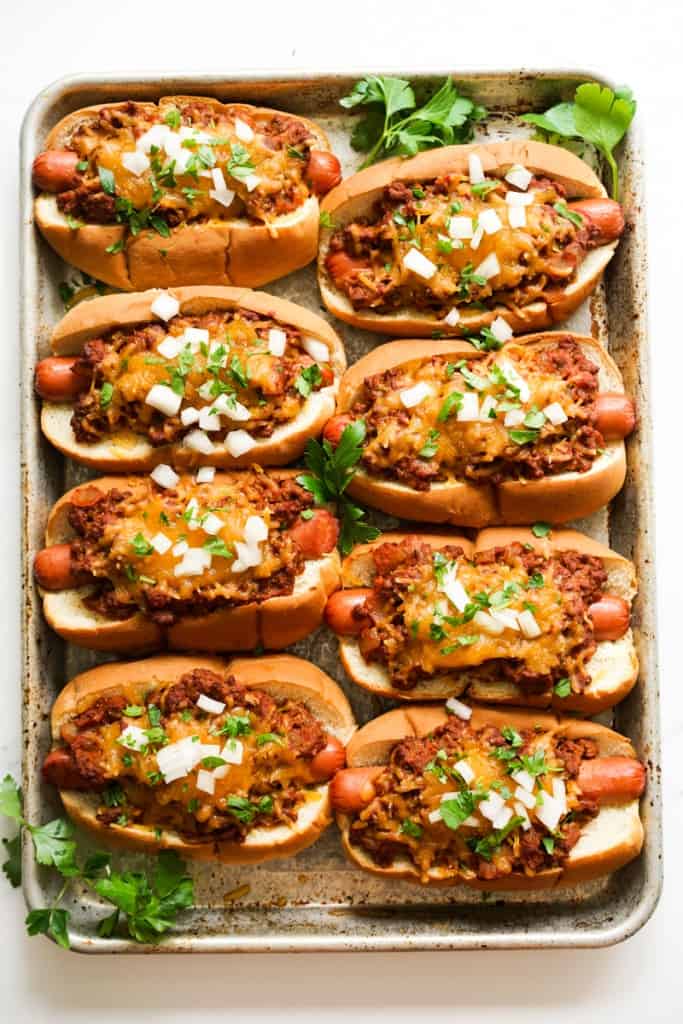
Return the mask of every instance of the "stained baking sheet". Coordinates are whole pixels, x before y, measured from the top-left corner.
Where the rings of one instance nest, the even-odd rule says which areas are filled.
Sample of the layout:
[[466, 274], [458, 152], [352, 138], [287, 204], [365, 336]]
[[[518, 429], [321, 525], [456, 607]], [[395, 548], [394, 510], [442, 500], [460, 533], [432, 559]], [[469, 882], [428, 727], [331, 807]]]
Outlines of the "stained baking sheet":
[[[646, 260], [642, 191], [643, 171], [636, 130], [631, 129], [618, 159], [628, 227], [602, 285], [565, 326], [592, 335], [609, 347], [640, 410], [639, 430], [628, 442], [628, 475], [625, 488], [608, 509], [577, 525], [635, 561], [641, 584], [633, 615], [641, 666], [640, 683], [608, 720], [632, 738], [649, 767], [649, 785], [642, 807], [647, 837], [643, 856], [616, 875], [577, 889], [501, 896], [459, 888], [429, 891], [402, 881], [388, 882], [352, 868], [343, 856], [335, 826], [315, 845], [294, 858], [251, 867], [192, 865], [197, 903], [157, 949], [174, 952], [516, 948], [608, 945], [628, 937], [646, 921], [656, 904], [661, 883], [661, 835], [652, 496], [648, 394], [649, 381], [645, 282]], [[65, 490], [92, 475], [64, 459], [42, 439], [31, 381], [36, 360], [48, 354], [49, 330], [63, 313], [58, 284], [81, 278], [42, 243], [32, 224], [31, 162], [50, 128], [69, 111], [94, 103], [185, 92], [276, 107], [313, 117], [325, 128], [348, 174], [360, 163], [348, 142], [355, 116], [341, 112], [338, 102], [362, 73], [292, 75], [275, 72], [259, 75], [148, 77], [85, 76], [61, 80], [43, 91], [26, 114], [22, 139], [22, 335], [24, 547], [24, 793], [29, 820], [43, 821], [62, 812], [57, 795], [40, 781], [39, 765], [50, 744], [48, 715], [57, 691], [72, 675], [106, 658], [68, 645], [46, 628], [31, 577], [32, 555], [41, 547], [47, 511]], [[530, 134], [515, 115], [571, 98], [578, 83], [602, 78], [594, 72], [505, 72], [454, 74], [459, 86], [493, 112], [476, 137], [484, 142]], [[320, 665], [345, 688], [360, 725], [391, 705], [353, 686], [342, 673], [334, 637], [323, 628], [292, 650]], [[101, 940], [94, 930], [103, 910], [87, 891], [76, 892], [68, 906], [72, 915], [72, 949], [90, 952], [139, 952], [141, 947], [123, 939]], [[312, 266], [268, 286], [270, 292], [293, 300], [333, 320], [321, 306]], [[25, 893], [30, 907], [47, 905], [55, 880], [36, 864], [29, 843], [24, 850]], [[350, 363], [384, 339], [334, 322], [345, 342]], [[449, 72], [402, 71], [403, 76], [430, 86]], [[140, 862], [132, 855], [120, 859], [128, 867]]]

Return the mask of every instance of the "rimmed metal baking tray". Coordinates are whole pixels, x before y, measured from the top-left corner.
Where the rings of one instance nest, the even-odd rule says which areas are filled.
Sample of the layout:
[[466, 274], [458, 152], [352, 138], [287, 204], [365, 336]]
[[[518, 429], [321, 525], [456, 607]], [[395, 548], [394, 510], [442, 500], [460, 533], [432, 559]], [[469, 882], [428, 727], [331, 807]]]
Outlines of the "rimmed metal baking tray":
[[[577, 889], [502, 896], [459, 889], [425, 890], [406, 882], [387, 882], [354, 869], [344, 859], [334, 826], [318, 843], [295, 858], [252, 867], [191, 866], [196, 892], [196, 909], [182, 915], [175, 930], [154, 951], [174, 952], [411, 950], [606, 946], [627, 938], [643, 925], [655, 908], [661, 885], [661, 803], [659, 775], [658, 686], [656, 651], [651, 439], [648, 412], [649, 380], [646, 305], [646, 259], [642, 166], [637, 130], [631, 129], [617, 159], [628, 227], [599, 290], [568, 322], [568, 328], [592, 334], [608, 346], [639, 406], [639, 428], [628, 444], [628, 478], [613, 506], [578, 525], [634, 560], [641, 583], [634, 614], [641, 669], [639, 685], [611, 716], [615, 727], [629, 735], [649, 767], [648, 787], [642, 808], [647, 837], [643, 856], [615, 875]], [[298, 73], [271, 72], [222, 75], [98, 75], [64, 78], [41, 92], [25, 115], [22, 138], [21, 185], [22, 251], [22, 384], [23, 590], [24, 594], [23, 679], [24, 788], [26, 811], [30, 821], [43, 821], [62, 812], [55, 793], [41, 783], [39, 765], [49, 745], [49, 709], [60, 688], [72, 675], [104, 658], [64, 643], [46, 627], [31, 577], [32, 558], [42, 541], [47, 511], [62, 492], [90, 475], [55, 452], [42, 440], [32, 382], [35, 361], [48, 353], [49, 330], [63, 312], [57, 284], [75, 276], [38, 237], [32, 222], [31, 162], [50, 128], [66, 113], [89, 104], [133, 98], [152, 99], [175, 93], [206, 95], [280, 108], [311, 117], [324, 126], [348, 173], [361, 162], [348, 143], [354, 118], [337, 104], [364, 72]], [[515, 115], [571, 98], [577, 85], [590, 79], [608, 84], [598, 73], [577, 71], [451, 72], [461, 89], [493, 112], [478, 134], [483, 141], [529, 134]], [[138, 952], [145, 948], [123, 939], [99, 939], [94, 928], [105, 911], [85, 892], [76, 892], [70, 903], [72, 949], [84, 952]], [[323, 629], [294, 650], [318, 663], [344, 686], [361, 724], [389, 705], [349, 684], [338, 662], [335, 639]], [[271, 285], [266, 289], [323, 313], [312, 266]], [[55, 880], [36, 864], [29, 842], [23, 850], [25, 896], [30, 907], [45, 906], [53, 895]], [[351, 362], [381, 341], [380, 337], [337, 323]], [[444, 78], [449, 69], [391, 72], [428, 86]]]

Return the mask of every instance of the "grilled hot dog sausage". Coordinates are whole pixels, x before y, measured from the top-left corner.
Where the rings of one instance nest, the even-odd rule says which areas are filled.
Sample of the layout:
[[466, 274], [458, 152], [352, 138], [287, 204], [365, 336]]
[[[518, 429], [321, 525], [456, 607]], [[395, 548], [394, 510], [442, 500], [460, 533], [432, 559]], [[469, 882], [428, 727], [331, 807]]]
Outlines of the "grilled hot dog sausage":
[[328, 599], [325, 610], [325, 619], [329, 627], [338, 635], [347, 636], [359, 634], [365, 623], [365, 619], [358, 611], [373, 593], [372, 588], [349, 588], [336, 591]]
[[333, 777], [345, 764], [345, 749], [342, 743], [334, 736], [327, 734], [325, 747], [313, 757], [310, 767], [314, 778], [323, 781]]
[[34, 574], [39, 585], [45, 590], [54, 591], [69, 589], [79, 585], [79, 580], [72, 567], [71, 550], [71, 545], [66, 543], [51, 546], [40, 550], [34, 560]]
[[633, 758], [622, 756], [608, 756], [582, 761], [577, 780], [583, 795], [599, 802], [636, 799], [642, 794], [645, 784], [645, 768], [641, 762]]
[[77, 153], [66, 150], [49, 150], [41, 153], [35, 158], [32, 169], [33, 183], [40, 190], [53, 193], [57, 193], [76, 187], [80, 180], [80, 175], [77, 169], [79, 158]]
[[49, 357], [42, 360], [37, 364], [35, 374], [35, 390], [41, 398], [54, 402], [64, 402], [73, 400], [83, 391], [87, 389], [89, 382], [87, 377], [74, 372], [74, 367], [79, 360], [74, 356], [68, 357]]
[[590, 231], [593, 241], [599, 245], [607, 244], [619, 238], [623, 231], [625, 223], [622, 209], [619, 203], [609, 198], [590, 198], [567, 203], [570, 210], [581, 215]]
[[341, 180], [341, 167], [338, 159], [333, 153], [319, 150], [311, 150], [306, 170], [306, 176], [315, 194], [320, 196], [325, 194], [338, 184]]
[[628, 630], [630, 623], [630, 605], [623, 599], [613, 594], [604, 594], [600, 600], [590, 605], [589, 614], [592, 620], [596, 641], [614, 641], [620, 639]]
[[625, 394], [605, 392], [598, 396], [595, 403], [596, 413], [596, 427], [606, 440], [617, 440], [626, 438], [634, 429], [636, 418], [634, 404]]
[[330, 798], [332, 805], [335, 809], [347, 814], [356, 813], [369, 804], [376, 795], [373, 780], [384, 770], [378, 766], [343, 769], [336, 774], [330, 785]]

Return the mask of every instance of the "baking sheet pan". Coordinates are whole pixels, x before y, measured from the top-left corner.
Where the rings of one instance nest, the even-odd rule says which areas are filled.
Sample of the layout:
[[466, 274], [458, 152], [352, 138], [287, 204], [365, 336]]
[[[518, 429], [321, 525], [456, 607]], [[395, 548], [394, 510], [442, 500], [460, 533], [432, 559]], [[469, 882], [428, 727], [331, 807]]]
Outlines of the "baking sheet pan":
[[[661, 824], [655, 610], [651, 439], [649, 427], [645, 228], [643, 206], [643, 169], [636, 130], [631, 128], [618, 159], [627, 229], [601, 287], [566, 324], [568, 328], [591, 334], [609, 346], [640, 412], [639, 429], [629, 441], [627, 484], [610, 508], [577, 525], [634, 560], [641, 584], [633, 615], [641, 666], [639, 685], [608, 719], [633, 739], [650, 772], [642, 810], [647, 835], [643, 856], [613, 876], [576, 889], [500, 896], [464, 889], [425, 890], [404, 881], [388, 882], [352, 868], [343, 857], [335, 827], [331, 827], [319, 842], [294, 858], [251, 867], [191, 865], [197, 904], [158, 947], [142, 947], [126, 939], [98, 939], [94, 927], [105, 912], [88, 891], [75, 892], [70, 902], [72, 949], [85, 952], [174, 952], [453, 949], [600, 946], [622, 941], [642, 926], [655, 908], [661, 885]], [[40, 781], [39, 765], [50, 744], [48, 712], [59, 689], [74, 674], [107, 658], [66, 644], [46, 627], [31, 576], [32, 555], [42, 546], [47, 510], [65, 490], [93, 474], [66, 461], [42, 439], [32, 381], [35, 362], [47, 354], [50, 329], [63, 312], [58, 283], [81, 278], [41, 242], [32, 224], [31, 162], [50, 128], [69, 111], [92, 103], [183, 93], [278, 107], [316, 119], [326, 130], [347, 174], [361, 161], [348, 142], [355, 116], [341, 111], [338, 101], [364, 72], [294, 74], [275, 72], [258, 74], [151, 76], [83, 76], [63, 79], [43, 90], [26, 114], [22, 137], [21, 206], [22, 232], [23, 583], [24, 599], [23, 672], [24, 788], [28, 820], [41, 822], [62, 813], [57, 795]], [[493, 112], [476, 136], [481, 142], [530, 134], [514, 115], [572, 98], [576, 86], [586, 80], [605, 81], [598, 73], [576, 71], [452, 72], [459, 87]], [[338, 662], [336, 640], [324, 628], [292, 650], [324, 667], [346, 689], [360, 725], [391, 705], [351, 685]], [[265, 289], [323, 313], [312, 266], [272, 284]], [[37, 865], [29, 842], [23, 850], [25, 894], [30, 907], [45, 906], [54, 894], [55, 879]], [[351, 362], [385, 339], [336, 322]], [[429, 85], [450, 73], [446, 70], [389, 72]], [[131, 854], [120, 861], [131, 867], [140, 860]]]

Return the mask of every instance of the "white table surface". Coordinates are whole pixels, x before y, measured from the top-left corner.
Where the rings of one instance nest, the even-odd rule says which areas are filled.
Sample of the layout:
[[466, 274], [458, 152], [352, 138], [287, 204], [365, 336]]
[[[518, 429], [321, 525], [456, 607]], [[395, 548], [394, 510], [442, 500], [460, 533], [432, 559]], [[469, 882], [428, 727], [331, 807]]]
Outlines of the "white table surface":
[[457, 68], [568, 67], [595, 69], [634, 88], [646, 137], [650, 266], [650, 318], [654, 387], [649, 415], [656, 414], [660, 638], [663, 702], [667, 877], [663, 897], [652, 921], [621, 947], [594, 951], [199, 957], [96, 958], [67, 954], [43, 938], [25, 938], [23, 898], [0, 878], [0, 903], [4, 942], [0, 963], [1, 1013], [8, 1022], [138, 1021], [143, 1013], [145, 1021], [347, 1019], [391, 1021], [460, 1016], [460, 1020], [563, 1023], [577, 1020], [681, 1022], [683, 1011], [681, 916], [683, 884], [677, 874], [683, 830], [682, 672], [675, 653], [680, 632], [683, 558], [677, 548], [682, 496], [679, 419], [683, 402], [683, 322], [680, 314], [683, 223], [681, 171], [683, 8], [679, 0], [587, 0], [509, 3], [498, 0], [387, 0], [322, 4], [263, 0], [251, 3], [120, 0], [110, 3], [7, 0], [0, 6], [0, 296], [0, 467], [2, 596], [0, 602], [0, 649], [5, 663], [0, 720], [0, 771], [18, 772], [20, 759], [17, 240], [18, 135], [23, 112], [42, 86], [66, 74], [97, 71], [229, 71], [239, 68], [326, 70], [360, 67], [370, 70], [432, 65]]

